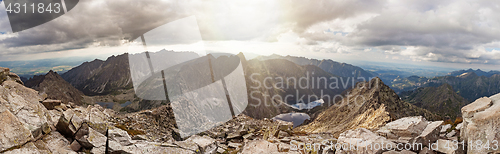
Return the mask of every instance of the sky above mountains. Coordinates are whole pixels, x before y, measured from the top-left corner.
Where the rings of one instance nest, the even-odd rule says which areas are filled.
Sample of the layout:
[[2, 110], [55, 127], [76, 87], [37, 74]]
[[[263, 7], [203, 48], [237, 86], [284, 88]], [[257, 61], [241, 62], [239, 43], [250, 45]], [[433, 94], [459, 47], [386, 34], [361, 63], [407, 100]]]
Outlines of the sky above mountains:
[[[262, 0], [245, 1], [241, 0], [189, 0], [185, 1], [157, 0], [134, 1], [130, 0], [80, 0], [77, 6], [66, 14], [38, 27], [12, 34], [3, 2], [0, 6], [0, 61], [15, 60], [25, 60], [72, 56], [86, 56], [119, 54], [127, 52], [129, 43], [143, 33], [156, 27], [187, 17], [194, 17], [206, 52], [228, 52], [233, 53], [244, 52], [265, 55], [273, 54], [301, 56], [319, 59], [331, 59], [343, 62], [365, 61], [386, 62], [462, 68], [496, 69], [500, 64], [500, 2], [484, 0], [443, 0], [439, 1], [425, 0], [400, 1], [396, 0], [318, 0], [314, 1], [292, 0], [278, 0], [274, 1]], [[179, 35], [165, 35], [163, 44], [166, 49], [175, 49], [179, 45], [193, 43], [192, 41], [179, 41]], [[183, 28], [182, 23], [171, 28]]]

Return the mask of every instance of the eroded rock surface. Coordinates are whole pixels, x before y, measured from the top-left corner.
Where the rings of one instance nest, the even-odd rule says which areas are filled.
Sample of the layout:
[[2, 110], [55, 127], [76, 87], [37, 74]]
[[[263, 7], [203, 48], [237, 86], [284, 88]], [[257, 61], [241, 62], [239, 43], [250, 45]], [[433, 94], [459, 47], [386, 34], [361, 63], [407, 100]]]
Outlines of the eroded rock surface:
[[[490, 144], [489, 147], [494, 147], [494, 144], [500, 142], [500, 94], [497, 94], [488, 98], [486, 97], [481, 98], [470, 104], [462, 108], [462, 113], [464, 121], [461, 127], [460, 133], [460, 137], [467, 142], [477, 143], [481, 142], [483, 145], [483, 147], [487, 147], [484, 144]], [[467, 144], [468, 153], [500, 153], [500, 148], [496, 149], [491, 148], [479, 148], [473, 144]]]

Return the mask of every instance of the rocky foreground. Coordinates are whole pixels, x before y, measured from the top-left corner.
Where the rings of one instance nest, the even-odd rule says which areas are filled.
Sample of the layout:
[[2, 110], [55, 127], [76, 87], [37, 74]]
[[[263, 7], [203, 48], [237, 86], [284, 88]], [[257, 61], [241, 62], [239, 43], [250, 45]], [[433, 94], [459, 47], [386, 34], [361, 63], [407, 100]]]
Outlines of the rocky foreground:
[[293, 124], [288, 122], [269, 120], [257, 120], [244, 115], [240, 115], [222, 125], [205, 132], [184, 139], [180, 138], [175, 127], [175, 120], [170, 106], [166, 105], [155, 109], [127, 114], [119, 114], [112, 110], [96, 105], [90, 105], [86, 107], [79, 106], [72, 103], [63, 103], [59, 100], [51, 100], [45, 95], [24, 86], [17, 76], [5, 68], [0, 68], [0, 153], [114, 153], [250, 153], [365, 153], [369, 154], [416, 153], [422, 154], [445, 153], [449, 154], [468, 153], [500, 153], [499, 145], [500, 138], [500, 94], [487, 98], [482, 98], [461, 109], [465, 122], [457, 124], [446, 124], [442, 121], [428, 121], [423, 116], [403, 117], [375, 128], [357, 128], [344, 131], [336, 138], [334, 133], [311, 133], [292, 128]]

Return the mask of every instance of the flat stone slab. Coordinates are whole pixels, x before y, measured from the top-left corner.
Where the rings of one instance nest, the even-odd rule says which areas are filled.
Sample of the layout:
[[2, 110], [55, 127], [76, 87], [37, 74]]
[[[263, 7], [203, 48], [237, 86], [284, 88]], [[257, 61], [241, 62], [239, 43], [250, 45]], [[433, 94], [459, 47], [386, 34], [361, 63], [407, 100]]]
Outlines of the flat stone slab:
[[401, 137], [415, 137], [421, 134], [423, 130], [427, 127], [428, 123], [425, 118], [421, 116], [417, 116], [415, 117], [407, 117], [396, 120], [387, 124], [382, 128], [380, 129], [387, 129], [391, 131], [391, 133]]
[[490, 98], [486, 97], [483, 97], [478, 99], [472, 103], [466, 106], [461, 109], [462, 113], [462, 115], [464, 118], [468, 118], [472, 117], [474, 113], [483, 111], [491, 106], [492, 106], [492, 101]]

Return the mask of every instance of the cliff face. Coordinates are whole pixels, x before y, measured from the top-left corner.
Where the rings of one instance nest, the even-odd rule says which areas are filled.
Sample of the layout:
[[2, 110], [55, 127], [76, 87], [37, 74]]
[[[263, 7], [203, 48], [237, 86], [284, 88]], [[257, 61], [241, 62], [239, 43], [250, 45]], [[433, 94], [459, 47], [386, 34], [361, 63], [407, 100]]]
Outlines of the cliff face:
[[341, 101], [337, 101], [336, 104], [319, 114], [317, 118], [308, 124], [297, 128], [299, 130], [315, 133], [322, 132], [329, 132], [338, 135], [342, 132], [352, 129], [361, 128], [375, 129], [380, 127], [393, 120], [410, 116], [422, 116], [427, 119], [434, 120], [440, 119], [440, 117], [424, 109], [419, 108], [400, 99], [397, 94], [386, 85], [378, 78], [375, 78], [368, 82], [361, 82], [357, 84], [355, 88], [349, 91]]
[[50, 71], [45, 75], [35, 76], [27, 81], [26, 80], [25, 86], [36, 90], [42, 93], [46, 94], [48, 99], [60, 100], [65, 103], [73, 102], [78, 105], [84, 104], [83, 99], [84, 94], [82, 92], [75, 88], [67, 82], [60, 76], [56, 72]]

